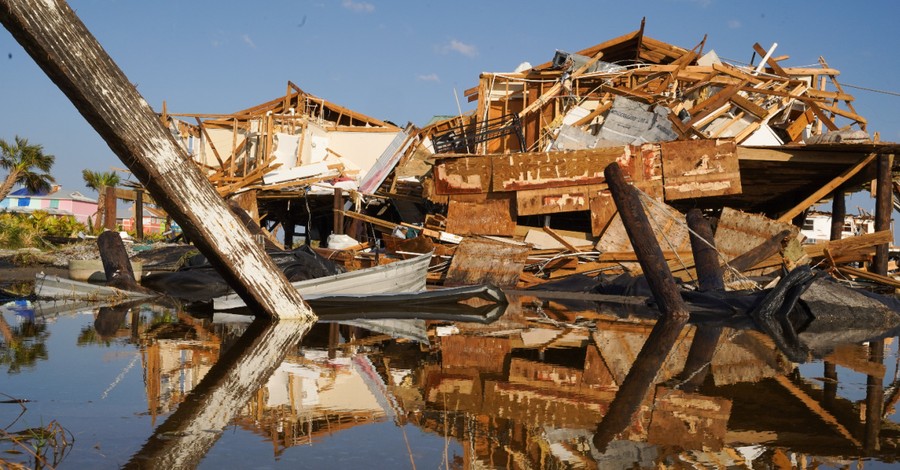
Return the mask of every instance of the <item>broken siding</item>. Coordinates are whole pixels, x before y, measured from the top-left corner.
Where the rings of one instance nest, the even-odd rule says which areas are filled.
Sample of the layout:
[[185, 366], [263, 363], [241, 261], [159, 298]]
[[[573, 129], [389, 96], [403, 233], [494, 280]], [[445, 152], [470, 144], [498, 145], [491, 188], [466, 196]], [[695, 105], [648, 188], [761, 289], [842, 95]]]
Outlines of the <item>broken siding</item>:
[[511, 193], [494, 193], [490, 194], [457, 195], [451, 197], [448, 208], [446, 222], [446, 230], [457, 235], [491, 235], [514, 236], [516, 227], [516, 216]]
[[735, 143], [730, 140], [709, 140], [705, 141], [688, 141], [666, 142], [661, 144], [665, 197], [667, 201], [690, 198], [737, 194], [741, 194], [740, 172]]

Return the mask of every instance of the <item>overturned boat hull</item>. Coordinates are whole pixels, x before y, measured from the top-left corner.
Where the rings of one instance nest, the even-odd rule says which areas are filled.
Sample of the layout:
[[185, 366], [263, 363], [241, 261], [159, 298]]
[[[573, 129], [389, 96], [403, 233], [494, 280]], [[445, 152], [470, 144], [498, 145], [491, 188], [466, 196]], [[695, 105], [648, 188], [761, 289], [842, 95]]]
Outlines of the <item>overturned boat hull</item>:
[[[424, 290], [426, 286], [426, 278], [432, 255], [428, 253], [416, 257], [370, 268], [291, 283], [306, 300], [338, 294], [349, 295], [392, 293], [410, 293]], [[236, 294], [230, 294], [213, 299], [213, 310], [226, 310], [244, 307], [246, 303]]]

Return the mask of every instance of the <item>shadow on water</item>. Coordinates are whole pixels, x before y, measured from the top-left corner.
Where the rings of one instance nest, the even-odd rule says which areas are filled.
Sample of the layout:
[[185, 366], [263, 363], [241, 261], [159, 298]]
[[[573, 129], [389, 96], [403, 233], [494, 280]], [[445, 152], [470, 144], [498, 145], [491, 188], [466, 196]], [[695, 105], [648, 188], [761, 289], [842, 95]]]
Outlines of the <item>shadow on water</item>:
[[[144, 468], [189, 468], [219, 464], [328, 467], [382, 463], [393, 468], [441, 468], [539, 466], [547, 468], [644, 467], [675, 465], [749, 467], [817, 462], [838, 467], [849, 461], [887, 463], [897, 460], [900, 428], [894, 408], [900, 399], [900, 385], [895, 324], [882, 313], [853, 312], [857, 321], [850, 325], [820, 312], [816, 319], [788, 322], [793, 350], [746, 318], [694, 315], [690, 322], [659, 320], [638, 306], [549, 300], [513, 295], [509, 306], [442, 308], [429, 312], [403, 305], [380, 305], [366, 309], [321, 305], [322, 321], [316, 324], [256, 321], [235, 315], [193, 316], [176, 306], [60, 304], [6, 306], [1, 312], [3, 336], [0, 357], [12, 358], [16, 348], [40, 346], [44, 352], [8, 371], [1, 393], [27, 400], [23, 419], [0, 404], [1, 426], [29, 428], [30, 413], [53, 418], [75, 436], [95, 436], [75, 443], [65, 463], [77, 466]], [[61, 370], [59, 364], [73, 358], [91, 366], [79, 372]], [[76, 376], [90, 373], [103, 378], [79, 382]], [[74, 410], [79, 407], [90, 408], [90, 420]], [[106, 388], [98, 401], [96, 381]], [[45, 383], [53, 390], [35, 389], [34, 383]], [[142, 374], [126, 373], [136, 363]], [[808, 362], [795, 360], [802, 349]]]

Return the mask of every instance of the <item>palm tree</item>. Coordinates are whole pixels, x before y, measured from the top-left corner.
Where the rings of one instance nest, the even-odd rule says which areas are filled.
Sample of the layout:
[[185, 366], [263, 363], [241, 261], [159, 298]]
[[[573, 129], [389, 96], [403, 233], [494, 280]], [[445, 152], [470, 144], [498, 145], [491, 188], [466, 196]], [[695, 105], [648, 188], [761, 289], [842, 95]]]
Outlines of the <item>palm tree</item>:
[[120, 177], [114, 171], [108, 172], [96, 172], [85, 169], [82, 173], [83, 178], [88, 188], [95, 190], [99, 193], [98, 198], [98, 208], [96, 220], [96, 227], [100, 228], [104, 226], [104, 222], [106, 197], [106, 188], [117, 186], [120, 182]]
[[55, 179], [48, 173], [56, 158], [52, 155], [44, 154], [42, 145], [30, 145], [26, 139], [15, 136], [15, 143], [12, 144], [0, 138], [0, 168], [8, 169], [8, 174], [0, 187], [0, 201], [5, 198], [16, 184], [22, 184], [33, 193], [49, 191]]

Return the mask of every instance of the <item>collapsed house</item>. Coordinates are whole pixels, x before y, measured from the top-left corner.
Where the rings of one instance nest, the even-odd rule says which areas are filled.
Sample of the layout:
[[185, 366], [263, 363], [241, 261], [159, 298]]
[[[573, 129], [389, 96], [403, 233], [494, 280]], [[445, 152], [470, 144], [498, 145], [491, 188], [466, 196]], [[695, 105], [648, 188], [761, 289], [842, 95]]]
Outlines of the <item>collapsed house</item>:
[[[493, 282], [502, 285], [528, 285], [559, 276], [637, 265], [602, 172], [607, 165], [617, 161], [628, 180], [644, 194], [644, 203], [665, 254], [690, 276], [689, 243], [683, 212], [698, 207], [717, 223], [716, 244], [730, 260], [787, 230], [778, 258], [769, 259], [769, 268], [827, 256], [823, 248], [797, 248], [785, 259], [787, 245], [800, 246], [804, 213], [814, 204], [832, 197], [843, 205], [843, 193], [861, 189], [878, 177], [878, 167], [885, 159], [890, 172], [897, 144], [883, 143], [866, 131], [866, 120], [853, 108], [853, 98], [838, 83], [839, 72], [820, 57], [820, 67], [788, 67], [773, 47], [753, 45], [754, 59], [745, 66], [724, 61], [702, 41], [689, 50], [645, 36], [642, 22], [641, 29], [574, 53], [557, 51], [549, 62], [535, 66], [525, 63], [510, 73], [482, 73], [477, 85], [464, 93], [476, 110], [418, 127], [409, 124], [405, 129], [354, 112], [307, 93], [290, 82], [284, 97], [226, 116], [166, 114], [161, 116], [224, 197], [237, 199], [267, 230], [283, 229], [285, 245], [291, 246], [296, 226], [301, 226], [307, 239], [345, 233], [360, 243], [354, 249], [385, 245], [389, 251], [435, 252], [454, 259], [437, 279], [452, 283]], [[864, 247], [854, 246], [852, 261], [869, 261], [876, 245], [891, 239], [883, 225]]]
[[[360, 181], [372, 168], [376, 160], [402, 130], [397, 126], [350, 110], [332, 102], [305, 92], [289, 81], [285, 95], [247, 109], [224, 115], [163, 113], [161, 119], [195, 162], [205, 171], [210, 181], [224, 198], [237, 198], [258, 221], [260, 214], [267, 214], [273, 225], [281, 224], [292, 236], [294, 222], [306, 226], [308, 218], [297, 215], [305, 211], [307, 216], [323, 211], [318, 196], [328, 195], [324, 209], [330, 210], [334, 189], [355, 190]], [[292, 209], [291, 201], [309, 197], [302, 211]], [[307, 211], [307, 205], [315, 206]]]

